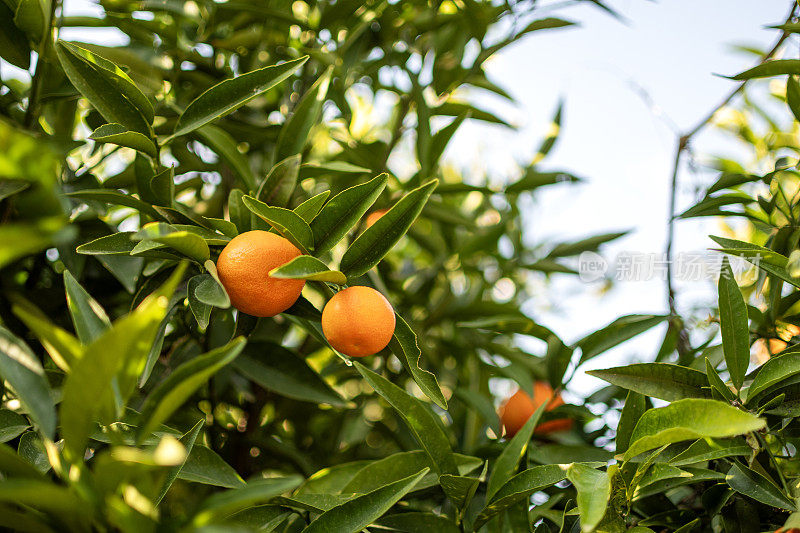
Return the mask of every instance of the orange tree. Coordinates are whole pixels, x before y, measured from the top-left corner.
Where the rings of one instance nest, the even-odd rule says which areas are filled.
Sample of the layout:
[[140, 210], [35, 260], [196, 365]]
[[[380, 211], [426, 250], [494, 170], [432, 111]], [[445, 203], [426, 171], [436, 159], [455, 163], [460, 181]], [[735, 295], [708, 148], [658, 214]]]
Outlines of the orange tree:
[[[731, 277], [721, 281], [722, 356], [707, 362], [701, 346], [673, 359], [678, 316], [625, 316], [571, 344], [518, 310], [532, 294], [534, 276], [575, 274], [575, 257], [621, 235], [611, 233], [575, 242], [530, 244], [519, 199], [545, 186], [564, 186], [581, 178], [541, 166], [557, 138], [545, 138], [533, 162], [500, 179], [459, 170], [441, 159], [451, 138], [467, 119], [510, 126], [470, 99], [476, 92], [511, 100], [483, 71], [486, 59], [519, 39], [574, 24], [536, 2], [165, 2], [104, 1], [102, 17], [69, 17], [54, 0], [7, 0], [0, 4], [0, 137], [0, 371], [0, 525], [17, 531], [116, 530], [416, 531], [607, 531], [745, 526], [726, 517], [758, 511], [762, 528], [783, 525], [794, 506], [790, 405], [794, 362], [747, 375], [747, 308]], [[560, 391], [581, 364], [669, 318], [672, 325], [656, 362], [597, 372], [612, 384], [586, 400], [601, 409], [545, 401], [534, 391]], [[301, 297], [276, 307], [238, 311], [230, 300], [264, 303], [277, 295], [242, 282], [241, 271], [217, 265], [223, 248], [250, 230], [264, 232], [290, 252], [276, 264], [269, 244], [244, 273], [303, 289]], [[358, 308], [359, 298], [344, 298], [346, 287], [371, 287], [397, 311], [387, 348], [356, 362], [333, 348], [332, 330], [357, 340], [387, 306]], [[535, 400], [512, 438], [505, 438], [489, 381], [510, 381]], [[113, 47], [57, 39], [66, 28], [115, 28], [130, 42]], [[519, 346], [515, 334], [541, 340], [534, 353]], [[334, 309], [330, 330], [322, 311], [339, 299], [346, 310]], [[619, 425], [592, 413], [621, 410]], [[769, 275], [793, 279], [778, 264]], [[656, 408], [647, 396], [674, 403]]]

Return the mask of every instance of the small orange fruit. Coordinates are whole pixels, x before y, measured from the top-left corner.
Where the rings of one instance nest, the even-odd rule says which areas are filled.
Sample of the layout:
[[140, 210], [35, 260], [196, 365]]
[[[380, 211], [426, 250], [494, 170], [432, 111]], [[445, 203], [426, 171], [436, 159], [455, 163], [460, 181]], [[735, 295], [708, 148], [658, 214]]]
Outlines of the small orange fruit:
[[[565, 403], [559, 395], [555, 396], [552, 388], [547, 382], [539, 381], [534, 384], [534, 395], [532, 399], [525, 391], [519, 390], [504, 402], [499, 411], [500, 418], [508, 437], [513, 437], [543, 403], [549, 402], [546, 411], [550, 411]], [[570, 419], [558, 419], [539, 424], [535, 429], [535, 433], [540, 435], [569, 430], [574, 422]]]
[[372, 226], [378, 220], [387, 213], [389, 209], [379, 209], [368, 214], [365, 221], [365, 227], [368, 228]]
[[324, 335], [332, 347], [342, 353], [352, 357], [363, 357], [375, 354], [387, 346], [393, 335], [395, 327], [395, 316], [393, 308], [386, 298], [377, 290], [364, 286], [352, 286], [337, 293], [328, 301], [323, 310], [321, 322]]
[[217, 261], [218, 275], [231, 300], [233, 306], [245, 313], [259, 317], [269, 317], [277, 315], [292, 306], [299, 297], [306, 281], [299, 279], [280, 279], [270, 277], [269, 272], [301, 255], [301, 251], [285, 238], [259, 229], [243, 233], [233, 238], [221, 252]]

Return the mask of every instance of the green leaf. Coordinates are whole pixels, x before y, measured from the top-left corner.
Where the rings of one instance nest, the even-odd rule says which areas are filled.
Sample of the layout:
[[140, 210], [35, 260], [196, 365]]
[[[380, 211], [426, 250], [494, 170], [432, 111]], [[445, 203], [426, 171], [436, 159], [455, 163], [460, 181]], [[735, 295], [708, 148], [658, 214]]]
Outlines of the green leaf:
[[406, 232], [420, 213], [439, 181], [433, 180], [420, 187], [409, 192], [371, 226], [358, 236], [349, 247], [342, 258], [340, 264], [340, 270], [349, 277], [359, 276], [367, 272], [380, 261]]
[[[97, 416], [107, 423], [115, 420], [119, 411], [134, 387], [139, 376], [144, 369], [149, 352], [168, 309], [169, 299], [184, 274], [186, 263], [178, 267], [163, 286], [145, 299], [134, 311], [114, 323], [112, 327], [88, 346], [82, 358], [75, 363], [63, 386], [63, 397], [60, 407], [61, 433], [65, 443], [64, 454], [68, 461], [77, 462], [82, 460], [94, 420]], [[107, 357], [111, 352], [115, 357]]]
[[106, 331], [110, 326], [110, 321], [105, 311], [99, 303], [91, 297], [87, 291], [83, 288], [69, 271], [64, 270], [64, 281], [67, 303], [77, 336], [82, 344], [90, 344]]
[[66, 194], [67, 196], [88, 202], [90, 201], [122, 206], [132, 208], [142, 213], [157, 219], [162, 219], [161, 215], [149, 204], [142, 201], [130, 195], [118, 191], [101, 189], [88, 189]]
[[339, 285], [343, 285], [347, 283], [347, 279], [341, 272], [329, 269], [326, 264], [312, 256], [308, 255], [301, 255], [287, 263], [270, 271], [270, 277], [286, 279], [302, 279], [332, 283]]
[[728, 485], [736, 491], [757, 501], [769, 506], [785, 509], [791, 511], [797, 511], [796, 505], [775, 485], [769, 480], [757, 472], [742, 466], [738, 463], [734, 462], [727, 474], [725, 479]]
[[186, 456], [181, 463], [173, 467], [168, 471], [165, 479], [162, 484], [159, 494], [154, 501], [157, 506], [166, 495], [174, 482], [178, 477], [181, 471], [189, 458], [194, 446], [194, 444], [201, 430], [205, 424], [205, 420], [201, 419], [186, 433], [180, 438], [180, 442], [184, 447], [186, 451]]
[[647, 409], [645, 396], [633, 391], [629, 391], [626, 398], [624, 406], [621, 413], [617, 428], [615, 442], [617, 454], [622, 454], [628, 449], [631, 436], [636, 424]]
[[14, 13], [10, 6], [0, 2], [0, 53], [4, 59], [13, 65], [21, 69], [26, 70], [30, 69], [30, 58], [31, 52], [26, 35], [13, 23]]
[[149, 181], [148, 187], [153, 197], [154, 203], [163, 206], [170, 207], [174, 205], [175, 188], [174, 177], [174, 167], [170, 167], [154, 175]]
[[434, 414], [419, 400], [411, 396], [403, 390], [386, 379], [368, 369], [360, 363], [353, 361], [354, 366], [367, 382], [379, 394], [393, 407], [406, 423], [422, 447], [430, 456], [436, 472], [441, 475], [446, 473], [458, 475], [457, 469], [447, 434], [443, 431], [440, 421], [436, 419]]
[[759, 268], [796, 287], [800, 287], [800, 281], [791, 277], [787, 271], [788, 263], [788, 258], [770, 249], [742, 241], [712, 236], [710, 238], [724, 247], [716, 250], [724, 253], [741, 257], [747, 260]]
[[345, 407], [350, 405], [321, 378], [303, 359], [279, 345], [261, 342], [249, 345], [243, 354], [233, 364], [240, 374], [256, 383], [265, 389], [293, 399], [317, 404], [321, 403], [339, 407]]
[[656, 315], [628, 315], [619, 318], [603, 328], [590, 334], [577, 342], [576, 344], [582, 350], [580, 364], [644, 332], [666, 320], [669, 317]]
[[631, 436], [631, 445], [624, 455], [626, 460], [646, 451], [671, 443], [702, 438], [718, 438], [735, 436], [762, 429], [765, 425], [765, 421], [752, 414], [740, 410], [724, 402], [706, 399], [684, 399], [664, 407], [647, 410], [639, 420]]
[[87, 255], [128, 255], [134, 247], [136, 243], [131, 238], [136, 232], [119, 232], [104, 236], [81, 245], [76, 248], [76, 253]]
[[208, 245], [204, 239], [195, 233], [183, 230], [179, 230], [168, 224], [161, 222], [153, 222], [144, 225], [142, 229], [134, 235], [133, 239], [140, 239], [163, 244], [202, 264], [210, 258], [210, 250]]
[[765, 62], [755, 67], [730, 77], [730, 79], [737, 80], [745, 80], [789, 74], [795, 75], [800, 73], [800, 60], [792, 59], [779, 59]]
[[153, 136], [152, 125], [154, 114], [152, 104], [127, 75], [113, 63], [75, 44], [59, 40], [56, 44], [55, 49], [64, 72], [75, 87], [109, 123], [119, 124], [128, 130], [139, 133], [148, 138]]
[[388, 345], [390, 349], [400, 361], [426, 396], [443, 409], [447, 410], [447, 402], [440, 388], [435, 375], [419, 366], [422, 358], [422, 353], [418, 343], [416, 335], [412, 329], [400, 315], [396, 314], [396, 325], [392, 339]]
[[[210, 316], [213, 306], [200, 300], [196, 294], [198, 287], [208, 278], [212, 277], [207, 274], [203, 274], [192, 277], [187, 284], [187, 297], [189, 307], [198, 323], [200, 330], [203, 331], [208, 327]], [[216, 284], [212, 278], [211, 280], [212, 283]]]
[[648, 396], [668, 401], [673, 401], [688, 398], [702, 398], [710, 396], [709, 392], [703, 388], [708, 386], [706, 374], [687, 367], [666, 363], [638, 363], [625, 366], [599, 370], [587, 371], [586, 373], [620, 387]]
[[538, 172], [533, 167], [529, 167], [526, 171], [522, 178], [506, 187], [505, 192], [509, 194], [517, 194], [522, 192], [534, 190], [542, 186], [551, 185], [562, 183], [574, 183], [583, 181], [583, 179], [566, 172]]
[[21, 300], [12, 305], [12, 310], [38, 338], [56, 365], [67, 372], [74, 361], [82, 357], [83, 349], [80, 342], [75, 336], [52, 323], [53, 320], [27, 301]]
[[90, 518], [93, 512], [87, 501], [79, 497], [76, 492], [47, 480], [25, 479], [15, 479], [3, 480], [0, 484], [0, 502], [13, 504], [32, 508], [36, 510], [56, 517], [65, 524], [65, 529], [72, 531], [90, 531]]
[[726, 258], [724, 258], [718, 284], [720, 321], [720, 325], [724, 355], [727, 367], [733, 384], [737, 390], [741, 388], [750, 361], [748, 314], [746, 304]]
[[141, 409], [140, 420], [141, 431], [139, 437], [140, 442], [145, 438], [163, 422], [167, 420], [194, 392], [222, 368], [234, 360], [243, 351], [246, 341], [245, 337], [237, 337], [224, 346], [215, 349], [181, 364], [148, 395]]
[[[301, 153], [310, 133], [311, 129], [320, 119], [323, 103], [326, 97], [334, 66], [330, 66], [310, 88], [298, 103], [293, 112], [281, 129], [275, 148], [275, 160], [279, 160]], [[273, 204], [267, 200], [263, 200], [272, 205], [282, 205], [280, 204]]]
[[488, 425], [496, 435], [501, 435], [501, 424], [496, 410], [492, 400], [486, 395], [463, 388], [457, 388], [454, 392], [454, 396], [480, 414]]
[[306, 253], [314, 248], [314, 236], [310, 226], [298, 215], [292, 211], [284, 208], [269, 206], [262, 202], [250, 196], [244, 196], [242, 200], [244, 204], [249, 210], [272, 226], [276, 231], [295, 245], [304, 253]]
[[426, 468], [417, 473], [371, 492], [352, 499], [327, 511], [305, 528], [302, 533], [330, 532], [334, 531], [344, 533], [357, 533], [379, 518], [412, 489], [425, 475], [430, 469]]
[[786, 95], [787, 103], [796, 120], [800, 121], [800, 84], [796, 76], [787, 77]]
[[626, 235], [630, 232], [628, 231], [596, 235], [576, 242], [562, 243], [558, 244], [548, 253], [547, 257], [552, 259], [577, 255], [586, 251], [597, 251], [601, 245]]
[[607, 472], [598, 470], [579, 463], [572, 463], [567, 470], [567, 477], [576, 489], [577, 495], [577, 503], [580, 516], [581, 531], [587, 533], [593, 531], [600, 522], [605, 514], [611, 492], [611, 484]]
[[[231, 306], [230, 298], [221, 284], [212, 274], [209, 273], [196, 276], [197, 279], [190, 290], [189, 295], [197, 302], [203, 305], [225, 309]], [[198, 308], [198, 312], [205, 313], [202, 308]]]
[[41, 473], [33, 467], [30, 463], [25, 460], [13, 449], [8, 445], [0, 443], [0, 471], [8, 478], [18, 478], [43, 479]]
[[156, 146], [154, 142], [151, 138], [136, 131], [132, 131], [121, 124], [115, 123], [106, 124], [96, 129], [90, 134], [89, 138], [100, 143], [109, 143], [133, 149], [151, 157], [155, 158], [157, 154]]
[[0, 324], [0, 375], [13, 390], [23, 407], [37, 425], [39, 430], [47, 437], [52, 440], [55, 432], [56, 424], [56, 412], [51, 396], [50, 388], [44, 371], [39, 361], [29, 347]]
[[210, 147], [230, 168], [239, 179], [248, 191], [254, 191], [256, 188], [256, 179], [250, 167], [249, 161], [247, 157], [239, 151], [236, 141], [230, 134], [223, 129], [211, 124], [207, 124], [194, 132], [203, 143]]
[[381, 174], [368, 182], [348, 188], [334, 196], [331, 200], [324, 205], [318, 215], [312, 220], [311, 225], [313, 232], [316, 251], [318, 255], [330, 250], [357, 224], [379, 196], [384, 189], [388, 179], [387, 174]]
[[501, 487], [508, 482], [515, 472], [520, 461], [525, 455], [529, 442], [538, 423], [548, 403], [543, 403], [526, 422], [525, 424], [507, 444], [493, 466], [492, 472], [488, 480], [486, 491], [487, 499], [491, 500]]
[[[0, 201], [4, 200], [29, 188], [31, 185], [30, 183], [22, 180], [8, 179], [0, 178]], [[0, 4], [0, 8], [2, 8], [2, 4]]]
[[42, 218], [32, 223], [22, 222], [18, 223], [6, 222], [0, 226], [0, 269], [17, 259], [43, 250], [51, 246], [55, 243], [66, 242], [72, 239], [75, 233], [75, 227], [65, 227], [66, 219], [59, 216]]
[[7, 409], [0, 409], [0, 443], [4, 443], [14, 439], [23, 433], [27, 429], [30, 427], [28, 421], [21, 415]]
[[256, 197], [258, 200], [272, 206], [283, 207], [287, 207], [289, 204], [296, 188], [300, 163], [300, 154], [290, 156], [274, 165], [270, 170], [264, 181], [259, 188]]
[[771, 358], [760, 368], [747, 392], [747, 398], [748, 402], [760, 393], [790, 377], [800, 373], [800, 352], [784, 353], [779, 356]]
[[296, 213], [308, 223], [310, 224], [319, 213], [330, 194], [330, 191], [324, 191], [316, 195], [303, 202], [294, 209], [295, 214]]
[[201, 503], [199, 512], [195, 516], [192, 522], [197, 527], [207, 524], [216, 517], [226, 516], [268, 500], [293, 489], [299, 485], [303, 480], [302, 476], [292, 475], [292, 476], [268, 478], [255, 480], [242, 487], [214, 494]]
[[282, 82], [290, 76], [308, 60], [306, 56], [298, 59], [252, 71], [234, 78], [228, 79], [217, 84], [207, 90], [190, 103], [180, 116], [176, 124], [174, 133], [162, 142], [166, 143], [173, 138], [186, 134], [216, 119], [224, 116], [234, 111], [255, 97], [263, 93]]
[[186, 461], [178, 474], [179, 479], [192, 482], [228, 488], [237, 488], [246, 484], [233, 468], [224, 461], [220, 456], [210, 449], [198, 443], [192, 449]]
[[562, 481], [566, 478], [567, 465], [543, 465], [530, 468], [518, 474], [506, 482], [489, 500], [476, 519], [474, 526], [476, 531], [491, 518], [497, 514], [526, 499], [532, 494]]
[[251, 230], [251, 222], [252, 214], [244, 205], [242, 200], [244, 193], [238, 189], [231, 189], [228, 199], [228, 212], [230, 220], [235, 226], [239, 234]]
[[40, 437], [34, 432], [30, 431], [22, 435], [19, 442], [18, 449], [18, 454], [34, 466], [40, 473], [47, 473], [51, 467], [45, 446]]
[[736, 399], [736, 397], [720, 378], [716, 370], [711, 363], [708, 358], [705, 359], [706, 369], [706, 374], [709, 384], [713, 390], [719, 394], [722, 399], [732, 402]]
[[427, 512], [422, 512], [412, 511], [389, 515], [386, 515], [377, 522], [382, 526], [409, 533], [461, 533], [461, 529], [452, 520], [447, 517]]
[[687, 449], [669, 460], [669, 463], [675, 466], [685, 466], [732, 456], [748, 456], [753, 451], [743, 438], [736, 438], [732, 439], [700, 439], [691, 444]]

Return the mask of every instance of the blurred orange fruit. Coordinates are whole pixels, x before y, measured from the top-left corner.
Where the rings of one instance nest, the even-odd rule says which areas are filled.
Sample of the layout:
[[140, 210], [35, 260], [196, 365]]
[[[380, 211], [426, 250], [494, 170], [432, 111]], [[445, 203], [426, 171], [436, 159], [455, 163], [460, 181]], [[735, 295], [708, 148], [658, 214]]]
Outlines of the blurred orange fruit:
[[269, 272], [301, 255], [301, 251], [285, 238], [259, 229], [243, 233], [233, 238], [222, 251], [217, 261], [217, 267], [219, 278], [231, 299], [232, 305], [242, 312], [259, 317], [269, 317], [277, 315], [292, 306], [299, 297], [306, 281], [299, 279], [281, 279], [269, 277]]
[[395, 313], [387, 299], [377, 290], [363, 286], [353, 286], [340, 291], [329, 300], [323, 310], [322, 317], [322, 326], [324, 335], [332, 347], [342, 353], [352, 357], [363, 357], [377, 353], [388, 345], [393, 335], [395, 327]]
[[387, 213], [389, 209], [380, 209], [372, 212], [367, 215], [365, 222], [365, 227], [368, 228], [372, 226], [378, 220]]
[[[544, 381], [534, 383], [534, 395], [532, 399], [525, 391], [519, 390], [504, 402], [499, 411], [500, 418], [508, 437], [513, 437], [543, 403], [549, 402], [546, 411], [550, 411], [565, 403], [559, 395], [554, 396], [553, 388]], [[540, 435], [569, 430], [573, 424], [572, 419], [558, 419], [541, 423], [535, 428], [535, 433]]]

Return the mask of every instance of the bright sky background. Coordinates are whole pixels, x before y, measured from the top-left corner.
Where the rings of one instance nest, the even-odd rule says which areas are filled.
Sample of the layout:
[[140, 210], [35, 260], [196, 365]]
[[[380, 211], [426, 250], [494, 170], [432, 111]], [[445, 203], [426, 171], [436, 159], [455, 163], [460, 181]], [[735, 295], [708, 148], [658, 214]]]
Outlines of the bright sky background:
[[[576, 239], [593, 234], [634, 228], [633, 233], [606, 247], [603, 256], [612, 259], [621, 252], [662, 253], [665, 245], [669, 184], [675, 149], [675, 134], [669, 124], [676, 124], [682, 132], [692, 128], [735, 87], [733, 82], [713, 74], [732, 75], [752, 66], [753, 58], [732, 50], [732, 46], [745, 44], [768, 49], [779, 34], [763, 27], [783, 22], [790, 7], [786, 0], [670, 1], [619, 0], [611, 3], [628, 21], [624, 24], [589, 6], [555, 14], [582, 23], [580, 28], [535, 33], [491, 59], [487, 72], [519, 101], [519, 107], [495, 106], [505, 117], [523, 125], [519, 131], [509, 132], [499, 128], [471, 125], [460, 132], [448, 155], [453, 158], [479, 151], [482, 164], [490, 168], [505, 168], [531, 160], [547, 130], [559, 98], [565, 98], [565, 112], [559, 142], [541, 168], [568, 170], [589, 180], [587, 184], [555, 186], [540, 192], [531, 208], [530, 232], [538, 241]], [[583, 284], [565, 276], [556, 276], [557, 283], [525, 310], [570, 342], [624, 314], [667, 312], [663, 279], [618, 282], [610, 292], [598, 299], [601, 284]], [[653, 361], [665, 329], [660, 328], [586, 364], [586, 369], [612, 366], [636, 360]], [[719, 233], [719, 222], [712, 219], [678, 222], [674, 252], [703, 252], [715, 244], [706, 236]], [[704, 302], [713, 307], [716, 301], [715, 280], [680, 285], [687, 291], [681, 304]], [[697, 136], [693, 144], [696, 154], [713, 154], [735, 148], [718, 133], [711, 131]], [[713, 176], [697, 176], [683, 170], [678, 213], [694, 203], [698, 183]], [[569, 387], [574, 392], [597, 388], [601, 382], [579, 373]], [[647, 104], [639, 93], [643, 89], [650, 96]]]
[[[627, 19], [623, 23], [588, 5], [547, 14], [581, 22], [579, 28], [537, 32], [493, 57], [487, 66], [490, 77], [515, 96], [520, 105], [515, 107], [482, 97], [480, 105], [495, 110], [522, 128], [514, 132], [473, 121], [462, 127], [446, 153], [452, 163], [466, 167], [477, 164], [501, 175], [518, 163], [530, 161], [547, 131], [559, 98], [566, 100], [560, 141], [541, 168], [567, 170], [589, 180], [580, 186], [555, 186], [539, 192], [530, 208], [529, 234], [535, 242], [576, 239], [597, 233], [633, 229], [633, 233], [605, 249], [604, 256], [611, 259], [621, 252], [662, 253], [665, 243], [669, 181], [676, 137], [669, 123], [685, 132], [707, 114], [735, 84], [714, 74], [734, 74], [751, 66], [753, 58], [733, 51], [731, 46], [745, 44], [767, 49], [777, 37], [777, 32], [763, 27], [782, 22], [790, 6], [787, 0], [661, 0], [613, 0], [609, 3]], [[663, 280], [658, 278], [647, 281], [617, 283], [612, 290], [599, 298], [600, 283], [586, 284], [564, 276], [555, 276], [555, 283], [526, 307], [539, 321], [551, 327], [567, 341], [573, 341], [626, 313], [666, 313]], [[652, 361], [664, 330], [660, 328], [594, 360], [585, 368], [607, 367], [637, 359]], [[706, 236], [717, 232], [718, 222], [702, 219], [698, 222], [678, 222], [676, 253], [703, 251], [714, 244]], [[716, 297], [712, 280], [686, 285], [685, 304], [703, 302], [712, 307]], [[695, 152], [708, 154], [731, 148], [720, 135], [712, 132], [695, 137]], [[62, 38], [116, 44], [121, 42], [113, 32], [87, 34], [86, 29], [71, 28], [62, 31]], [[684, 172], [678, 211], [692, 204], [700, 177]], [[67, 14], [99, 13], [98, 9], [86, 0], [66, 0]], [[579, 372], [569, 388], [574, 392], [596, 388], [601, 383]]]

